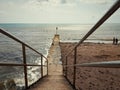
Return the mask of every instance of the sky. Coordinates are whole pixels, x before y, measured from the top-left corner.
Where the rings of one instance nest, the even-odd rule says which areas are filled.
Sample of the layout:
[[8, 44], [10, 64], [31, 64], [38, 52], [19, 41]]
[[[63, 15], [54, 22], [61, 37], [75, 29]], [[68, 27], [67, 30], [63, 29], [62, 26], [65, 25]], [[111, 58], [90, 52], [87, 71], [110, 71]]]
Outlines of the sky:
[[[0, 23], [96, 23], [109, 9], [117, 0], [0, 0]], [[106, 22], [109, 23], [120, 23], [120, 10], [119, 8]]]

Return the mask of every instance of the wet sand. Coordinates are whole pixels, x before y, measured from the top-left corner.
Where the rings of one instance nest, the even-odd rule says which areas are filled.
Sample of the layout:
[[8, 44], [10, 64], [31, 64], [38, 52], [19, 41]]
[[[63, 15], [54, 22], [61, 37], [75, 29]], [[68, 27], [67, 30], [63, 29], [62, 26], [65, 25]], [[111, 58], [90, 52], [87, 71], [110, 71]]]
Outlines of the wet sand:
[[[77, 67], [76, 72], [76, 86], [77, 90], [120, 90], [120, 69], [118, 68], [107, 68], [89, 67]], [[89, 62], [93, 62], [108, 61], [113, 61], [120, 60], [120, 45], [105, 44], [89, 43], [85, 43], [78, 47], [77, 52], [77, 64]], [[64, 63], [65, 65], [65, 55], [74, 47], [75, 43], [60, 43], [62, 56], [62, 60]], [[69, 80], [73, 83], [73, 69], [74, 68], [70, 67], [66, 69], [68, 70], [67, 76]], [[70, 54], [69, 55], [68, 60], [68, 64], [71, 65], [73, 64], [74, 58], [73, 52]]]

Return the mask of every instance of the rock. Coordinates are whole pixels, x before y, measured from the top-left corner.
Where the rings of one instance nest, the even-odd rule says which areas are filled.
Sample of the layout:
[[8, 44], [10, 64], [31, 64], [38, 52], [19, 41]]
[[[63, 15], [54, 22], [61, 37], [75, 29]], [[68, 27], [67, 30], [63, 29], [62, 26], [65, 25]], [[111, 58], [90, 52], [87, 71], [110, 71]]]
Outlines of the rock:
[[5, 82], [0, 82], [0, 90], [6, 90], [4, 83]]
[[8, 79], [10, 80], [7, 80], [5, 84], [6, 84], [6, 86], [7, 90], [17, 90], [16, 87], [16, 85], [13, 79]]

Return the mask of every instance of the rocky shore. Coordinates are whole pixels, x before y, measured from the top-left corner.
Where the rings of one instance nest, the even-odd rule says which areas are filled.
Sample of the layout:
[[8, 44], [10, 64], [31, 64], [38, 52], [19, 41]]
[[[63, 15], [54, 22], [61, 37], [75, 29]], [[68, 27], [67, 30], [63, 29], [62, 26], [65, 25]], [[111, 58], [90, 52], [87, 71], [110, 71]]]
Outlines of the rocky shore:
[[[77, 67], [76, 70], [76, 82], [75, 86], [77, 90], [120, 90], [120, 69], [118, 68], [107, 68], [89, 67]], [[84, 43], [78, 47], [77, 52], [77, 64], [84, 63], [93, 62], [110, 61], [116, 61], [120, 60], [120, 45], [105, 44], [91, 43]], [[65, 55], [74, 47], [76, 43], [60, 43], [61, 48], [62, 60], [63, 64], [65, 64]], [[67, 68], [68, 71], [67, 76], [71, 83], [73, 83], [73, 67], [71, 67]], [[74, 52], [72, 52], [68, 57], [68, 63], [69, 65], [73, 65], [74, 57]]]

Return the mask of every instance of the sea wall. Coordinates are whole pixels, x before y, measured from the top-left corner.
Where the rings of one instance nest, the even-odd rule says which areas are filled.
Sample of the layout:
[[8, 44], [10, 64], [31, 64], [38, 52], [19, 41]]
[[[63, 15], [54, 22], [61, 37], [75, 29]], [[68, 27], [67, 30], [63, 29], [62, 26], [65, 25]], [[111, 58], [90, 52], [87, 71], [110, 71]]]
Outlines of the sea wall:
[[52, 45], [54, 45], [59, 44], [60, 40], [60, 38], [59, 34], [55, 34], [53, 40], [52, 41]]

